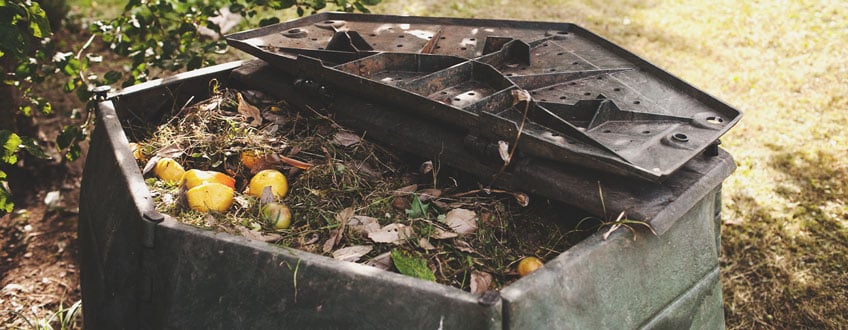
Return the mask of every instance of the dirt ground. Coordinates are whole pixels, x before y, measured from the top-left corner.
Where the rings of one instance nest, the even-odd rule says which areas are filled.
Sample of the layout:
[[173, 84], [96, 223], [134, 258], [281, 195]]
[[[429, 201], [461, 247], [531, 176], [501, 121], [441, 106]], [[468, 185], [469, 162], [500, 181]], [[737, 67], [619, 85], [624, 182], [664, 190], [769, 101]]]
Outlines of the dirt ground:
[[[84, 157], [73, 162], [59, 161], [62, 157], [53, 145], [47, 145], [47, 151], [55, 160], [40, 160], [22, 153], [17, 166], [4, 166], [2, 170], [7, 173], [15, 205], [13, 213], [0, 217], [0, 246], [4, 247], [0, 253], [0, 329], [36, 328], [38, 324], [51, 323], [54, 328], [60, 328], [55, 313], [69, 308], [80, 299], [78, 256], [77, 249], [78, 199]], [[51, 94], [56, 110], [51, 116], [37, 116], [23, 126], [22, 130], [45, 141], [53, 141], [65, 125], [79, 125], [79, 120], [70, 118], [69, 113], [75, 109], [84, 109], [83, 105], [72, 96], [61, 92], [61, 87], [43, 85], [44, 93]], [[73, 328], [81, 328], [81, 316], [77, 316], [69, 326]]]
[[[61, 306], [68, 307], [80, 299], [78, 259], [76, 242], [77, 234], [79, 180], [81, 176], [81, 160], [67, 166], [60, 164], [39, 170], [52, 172], [50, 176], [59, 179], [55, 181], [36, 178], [21, 170], [11, 175], [13, 189], [17, 192], [16, 211], [0, 218], [0, 244], [4, 247], [0, 255], [0, 310], [4, 311], [0, 318], [0, 328], [15, 328], [47, 318]], [[48, 207], [44, 202], [46, 195], [54, 191], [60, 191], [63, 200], [57, 205]]]

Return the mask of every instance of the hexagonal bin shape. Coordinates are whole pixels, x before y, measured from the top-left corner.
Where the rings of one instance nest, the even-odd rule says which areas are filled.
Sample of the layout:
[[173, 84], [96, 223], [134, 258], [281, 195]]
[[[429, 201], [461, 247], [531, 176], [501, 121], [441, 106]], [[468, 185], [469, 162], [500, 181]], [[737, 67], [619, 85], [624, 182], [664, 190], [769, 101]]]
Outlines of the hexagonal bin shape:
[[[657, 235], [640, 229], [636, 240], [630, 230], [617, 230], [605, 238], [605, 232], [597, 232], [545, 264], [543, 268], [503, 288], [498, 294], [476, 295], [463, 290], [366, 266], [185, 225], [155, 211], [152, 199], [130, 150], [124, 127], [133, 123], [156, 122], [175, 104], [206, 96], [208, 80], [214, 78], [227, 85], [268, 90], [294, 104], [309, 102], [307, 97], [291, 88], [293, 78], [257, 62], [234, 62], [143, 84], [111, 95], [97, 104], [97, 117], [83, 178], [79, 232], [84, 319], [86, 328], [319, 328], [371, 329], [378, 328], [464, 329], [715, 328], [724, 327], [718, 263], [719, 241], [720, 184], [735, 168], [731, 157], [720, 149], [695, 158], [663, 183], [634, 180], [582, 169], [563, 170], [563, 166], [543, 161], [527, 162], [516, 170], [507, 186], [532, 187], [554, 182], [579, 206], [602, 180], [610, 209], [626, 207], [647, 217]], [[339, 109], [337, 120], [361, 116], [365, 106], [370, 116], [397, 122], [399, 131], [368, 136], [390, 141], [407, 124], [422, 126], [448, 143], [461, 143], [461, 138], [440, 130], [443, 125], [416, 119], [412, 124], [377, 105], [363, 103], [348, 110]], [[275, 77], [280, 83], [275, 86], [256, 84], [262, 76]], [[336, 95], [348, 104], [355, 104], [356, 96]]]

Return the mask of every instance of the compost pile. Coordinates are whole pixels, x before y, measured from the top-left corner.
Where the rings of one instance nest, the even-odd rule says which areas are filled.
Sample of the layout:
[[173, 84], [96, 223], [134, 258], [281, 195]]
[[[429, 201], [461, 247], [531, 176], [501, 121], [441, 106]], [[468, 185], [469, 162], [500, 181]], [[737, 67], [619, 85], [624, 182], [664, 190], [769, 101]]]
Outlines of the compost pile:
[[526, 194], [489, 188], [455, 170], [440, 168], [438, 160], [419, 159], [369, 142], [366, 135], [354, 133], [337, 124], [330, 116], [309, 108], [297, 111], [282, 101], [275, 100], [255, 91], [219, 88], [213, 80], [210, 84], [212, 97], [175, 109], [173, 118], [130, 145], [142, 168], [158, 209], [184, 223], [212, 230], [222, 231], [352, 262], [356, 262], [457, 287], [477, 293], [502, 287], [562, 252], [587, 234], [573, 228], [581, 216], [571, 209], [540, 199], [531, 204]]

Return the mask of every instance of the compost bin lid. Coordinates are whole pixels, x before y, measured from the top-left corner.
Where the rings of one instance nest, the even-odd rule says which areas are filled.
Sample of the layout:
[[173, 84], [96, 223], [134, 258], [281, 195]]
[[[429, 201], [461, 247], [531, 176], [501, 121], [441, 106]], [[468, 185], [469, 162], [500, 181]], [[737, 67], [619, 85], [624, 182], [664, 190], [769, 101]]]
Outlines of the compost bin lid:
[[359, 96], [365, 101], [394, 105], [394, 109], [433, 118], [475, 136], [505, 143], [510, 150], [514, 143], [522, 154], [657, 181], [662, 180], [711, 145], [739, 121], [742, 113], [604, 39], [573, 24], [490, 20], [325, 13], [227, 36], [230, 45], [260, 58], [281, 70], [331, 89]]

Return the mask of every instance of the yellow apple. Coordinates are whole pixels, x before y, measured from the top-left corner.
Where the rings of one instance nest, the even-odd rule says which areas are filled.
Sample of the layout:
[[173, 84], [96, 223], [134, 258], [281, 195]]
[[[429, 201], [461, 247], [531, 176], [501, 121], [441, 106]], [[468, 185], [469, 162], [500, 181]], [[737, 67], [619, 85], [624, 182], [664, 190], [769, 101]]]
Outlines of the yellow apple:
[[234, 196], [234, 190], [228, 186], [215, 182], [210, 182], [199, 185], [186, 191], [186, 198], [191, 209], [200, 212], [216, 211], [217, 212], [224, 212], [232, 205]]
[[274, 197], [278, 199], [282, 198], [287, 194], [288, 188], [287, 181], [284, 175], [280, 171], [269, 169], [258, 172], [249, 182], [247, 194], [255, 197], [260, 198], [265, 187], [271, 187], [271, 191]]

